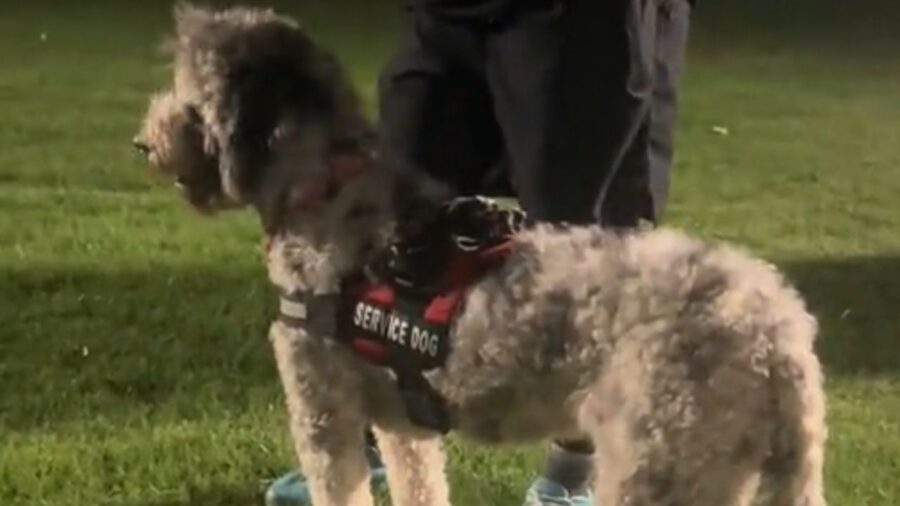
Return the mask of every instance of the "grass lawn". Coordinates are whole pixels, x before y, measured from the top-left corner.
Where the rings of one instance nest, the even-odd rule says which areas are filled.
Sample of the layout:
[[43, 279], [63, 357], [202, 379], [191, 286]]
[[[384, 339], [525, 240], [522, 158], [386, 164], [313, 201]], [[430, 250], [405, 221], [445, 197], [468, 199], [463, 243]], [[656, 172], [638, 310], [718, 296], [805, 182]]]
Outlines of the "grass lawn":
[[[263, 483], [293, 465], [280, 391], [265, 335], [273, 306], [258, 252], [260, 238], [252, 216], [238, 213], [213, 221], [191, 215], [173, 192], [154, 181], [129, 150], [148, 92], [165, 82], [168, 74], [154, 48], [169, 23], [165, 2], [33, 0], [0, 3], [0, 505], [121, 506], [256, 505]], [[685, 84], [678, 159], [669, 222], [702, 235], [736, 241], [782, 265], [803, 290], [823, 324], [819, 347], [829, 372], [830, 426], [827, 481], [830, 504], [844, 506], [897, 506], [900, 502], [900, 65], [896, 35], [900, 10], [887, 0], [847, 2], [701, 1]], [[340, 51], [370, 102], [378, 69], [387, 57], [402, 21], [388, 1], [376, 9], [371, 0], [318, 0], [285, 6]], [[457, 505], [514, 505], [541, 463], [541, 447], [488, 451], [453, 441], [450, 470]], [[815, 4], [815, 26], [799, 14]]]

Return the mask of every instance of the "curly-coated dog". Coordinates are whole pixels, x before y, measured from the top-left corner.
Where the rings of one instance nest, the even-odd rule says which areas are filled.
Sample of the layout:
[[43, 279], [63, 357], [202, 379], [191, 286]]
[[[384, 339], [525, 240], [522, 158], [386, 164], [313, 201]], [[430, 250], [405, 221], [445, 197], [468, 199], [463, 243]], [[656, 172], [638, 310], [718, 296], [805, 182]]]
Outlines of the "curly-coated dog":
[[[745, 506], [758, 496], [774, 506], [823, 506], [822, 469], [826, 429], [822, 371], [812, 348], [817, 326], [801, 298], [771, 265], [726, 245], [705, 243], [669, 229], [619, 234], [597, 228], [533, 225], [514, 235], [507, 259], [467, 288], [452, 322], [451, 347], [442, 365], [423, 374], [429, 391], [441, 399], [454, 432], [489, 444], [588, 434], [596, 445], [600, 471], [594, 481], [598, 506]], [[153, 98], [135, 145], [146, 154], [151, 165], [174, 177], [193, 206], [209, 212], [233, 206], [249, 206], [257, 211], [268, 236], [267, 263], [272, 283], [294, 299], [282, 299], [284, 317], [272, 324], [270, 335], [286, 397], [295, 447], [317, 506], [372, 505], [364, 451], [364, 427], [374, 425], [387, 467], [393, 504], [406, 506], [449, 505], [440, 434], [413, 422], [395, 371], [372, 364], [330, 334], [337, 309], [334, 295], [344, 279], [385, 251], [404, 220], [436, 210], [448, 195], [439, 185], [389, 163], [377, 154], [377, 140], [343, 71], [333, 58], [291, 20], [268, 11], [242, 8], [212, 11], [182, 5], [176, 12], [173, 88]]]

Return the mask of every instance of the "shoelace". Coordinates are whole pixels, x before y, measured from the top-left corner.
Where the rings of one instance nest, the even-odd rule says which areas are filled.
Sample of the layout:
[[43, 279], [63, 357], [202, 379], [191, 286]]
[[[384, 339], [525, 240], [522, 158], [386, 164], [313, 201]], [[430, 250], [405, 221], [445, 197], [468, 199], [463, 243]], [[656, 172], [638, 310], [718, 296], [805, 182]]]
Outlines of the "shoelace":
[[[573, 496], [567, 489], [560, 488], [559, 490], [554, 491], [554, 495], [547, 495], [551, 492], [533, 491], [535, 497], [541, 506], [572, 506], [573, 500], [577, 496]], [[557, 495], [560, 493], [564, 495]]]

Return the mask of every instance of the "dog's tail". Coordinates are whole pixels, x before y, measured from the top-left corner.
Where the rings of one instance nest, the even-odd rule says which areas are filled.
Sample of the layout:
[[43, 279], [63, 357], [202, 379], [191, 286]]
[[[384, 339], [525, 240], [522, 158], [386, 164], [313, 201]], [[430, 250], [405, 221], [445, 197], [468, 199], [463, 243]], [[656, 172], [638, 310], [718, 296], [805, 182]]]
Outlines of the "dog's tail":
[[762, 492], [769, 500], [770, 506], [825, 506], [822, 480], [825, 442], [827, 437], [825, 414], [826, 409], [823, 376], [820, 363], [813, 351], [813, 342], [817, 329], [815, 319], [804, 312], [799, 313], [804, 317], [794, 319], [781, 330], [785, 333], [775, 340], [774, 360], [771, 366], [771, 380], [777, 407], [772, 452], [765, 464], [762, 475]]

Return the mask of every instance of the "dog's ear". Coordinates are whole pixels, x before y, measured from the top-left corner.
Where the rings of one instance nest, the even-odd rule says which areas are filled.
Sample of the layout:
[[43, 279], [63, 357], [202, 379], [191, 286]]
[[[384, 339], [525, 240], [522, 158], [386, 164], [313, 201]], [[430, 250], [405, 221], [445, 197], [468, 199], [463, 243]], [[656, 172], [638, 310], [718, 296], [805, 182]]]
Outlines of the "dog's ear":
[[219, 108], [220, 118], [224, 120], [218, 141], [226, 190], [230, 195], [243, 201], [256, 192], [265, 175], [261, 171], [271, 162], [270, 142], [280, 126], [291, 123], [299, 128], [314, 127], [328, 129], [338, 114], [336, 90], [343, 84], [332, 80], [333, 74], [322, 71], [321, 66], [328, 62], [328, 56], [294, 26], [276, 23], [256, 25], [242, 41], [245, 57], [229, 61], [229, 71], [224, 79], [222, 102]]
[[172, 12], [175, 23], [175, 33], [180, 34], [188, 33], [195, 30], [192, 25], [202, 23], [204, 19], [211, 16], [210, 12], [185, 1], [178, 1], [173, 6]]
[[234, 201], [247, 203], [256, 195], [272, 157], [271, 141], [285, 125], [292, 125], [296, 131], [317, 131], [327, 137], [355, 135], [354, 131], [366, 128], [359, 105], [348, 80], [332, 56], [312, 41], [295, 21], [275, 14], [272, 10], [239, 8], [215, 12], [181, 4], [176, 9], [175, 59], [176, 87], [185, 98], [199, 103], [201, 116], [218, 152], [223, 189]]

